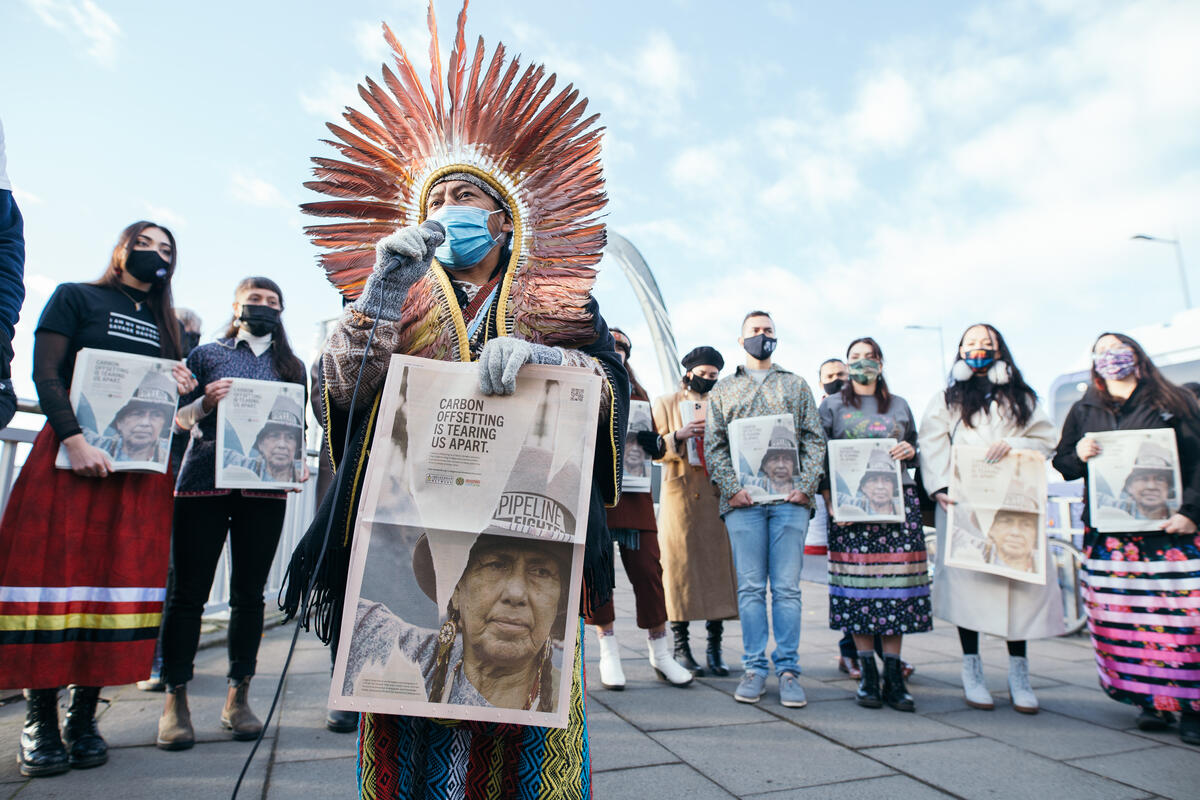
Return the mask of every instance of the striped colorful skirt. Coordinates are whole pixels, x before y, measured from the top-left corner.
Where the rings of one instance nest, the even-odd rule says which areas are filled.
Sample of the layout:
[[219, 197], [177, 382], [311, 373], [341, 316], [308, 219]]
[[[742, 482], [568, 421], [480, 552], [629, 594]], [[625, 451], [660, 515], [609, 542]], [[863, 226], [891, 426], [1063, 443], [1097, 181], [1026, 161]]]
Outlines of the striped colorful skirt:
[[1117, 534], [1089, 532], [1086, 538], [1085, 601], [1101, 686], [1112, 699], [1146, 709], [1200, 712], [1200, 536], [1157, 533]]
[[584, 631], [581, 624], [576, 646], [567, 729], [452, 721], [365, 713], [361, 715], [358, 768], [359, 789], [362, 800], [541, 800], [583, 800], [591, 797], [590, 764], [584, 697], [582, 645]]
[[121, 473], [101, 479], [83, 478], [53, 466], [60, 442], [48, 425], [39, 434], [17, 480], [0, 524], [0, 686], [11, 688], [54, 688], [74, 683], [86, 686], [122, 685], [148, 677], [155, 649], [165, 592], [173, 502], [171, 474]]
[[831, 522], [828, 531], [829, 601], [829, 624], [832, 629], [849, 633], [891, 635], [924, 632], [932, 629], [930, 582], [919, 503], [915, 488], [904, 488], [905, 523], [856, 523], [844, 526]]

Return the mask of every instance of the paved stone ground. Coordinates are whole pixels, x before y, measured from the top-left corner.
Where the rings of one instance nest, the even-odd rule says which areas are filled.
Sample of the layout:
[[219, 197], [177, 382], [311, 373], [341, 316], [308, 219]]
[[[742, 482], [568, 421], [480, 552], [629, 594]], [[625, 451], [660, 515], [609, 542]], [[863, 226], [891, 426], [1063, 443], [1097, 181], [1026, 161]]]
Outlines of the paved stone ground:
[[[798, 799], [959, 797], [964, 798], [1200, 798], [1200, 749], [1181, 745], [1175, 733], [1145, 734], [1133, 728], [1133, 710], [1109, 700], [1098, 690], [1089, 642], [1079, 637], [1031, 643], [1031, 666], [1043, 711], [1032, 717], [1013, 712], [1006, 691], [1006, 655], [1001, 642], [986, 640], [983, 649], [988, 681], [998, 704], [994, 712], [966, 708], [958, 681], [960, 655], [955, 631], [946, 623], [905, 643], [905, 657], [918, 667], [909, 685], [919, 707], [916, 714], [858, 708], [852, 701], [853, 683], [835, 670], [836, 633], [826, 628], [825, 586], [805, 582], [801, 660], [809, 705], [801, 710], [781, 707], [774, 678], [758, 706], [741, 705], [731, 699], [738, 677], [701, 679], [687, 689], [674, 689], [658, 682], [646, 660], [643, 634], [633, 627], [633, 596], [623, 579], [617, 596], [618, 628], [629, 686], [621, 693], [601, 689], [596, 678], [594, 638], [588, 638], [589, 702], [595, 797], [602, 800], [645, 797]], [[140, 693], [132, 686], [108, 688], [99, 723], [112, 748], [108, 766], [29, 781], [18, 774], [14, 759], [23, 711], [21, 701], [0, 707], [0, 798], [118, 798], [125, 800], [229, 798], [250, 744], [230, 741], [216, 724], [224, 694], [224, 650], [202, 649], [190, 695], [199, 742], [193, 750], [167, 754], [152, 747], [163, 696]], [[339, 798], [355, 796], [354, 736], [328, 733], [322, 725], [329, 672], [328, 654], [314, 638], [302, 636], [286, 683], [280, 713], [246, 777], [240, 798]], [[268, 631], [251, 695], [255, 709], [265, 715], [291, 637], [291, 627]], [[727, 660], [737, 665], [741, 638], [736, 623], [726, 632]], [[703, 638], [703, 625], [693, 624], [693, 635]]]

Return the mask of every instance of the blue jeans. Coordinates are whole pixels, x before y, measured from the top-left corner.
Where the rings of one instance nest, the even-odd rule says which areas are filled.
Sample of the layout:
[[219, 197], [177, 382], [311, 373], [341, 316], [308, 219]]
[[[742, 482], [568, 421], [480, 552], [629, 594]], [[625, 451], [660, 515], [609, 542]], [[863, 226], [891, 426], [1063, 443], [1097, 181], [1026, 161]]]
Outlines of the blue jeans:
[[[801, 622], [801, 592], [799, 584], [803, 558], [803, 547], [810, 515], [807, 507], [788, 502], [732, 509], [724, 515], [724, 521], [729, 534], [738, 584], [738, 603], [743, 642], [743, 666], [746, 671], [765, 675], [770, 673], [766, 652], [770, 632], [774, 634], [776, 648], [772, 656], [776, 673], [789, 672], [799, 673], [798, 650]], [[769, 629], [766, 605], [766, 592], [769, 579], [772, 597], [771, 624]]]

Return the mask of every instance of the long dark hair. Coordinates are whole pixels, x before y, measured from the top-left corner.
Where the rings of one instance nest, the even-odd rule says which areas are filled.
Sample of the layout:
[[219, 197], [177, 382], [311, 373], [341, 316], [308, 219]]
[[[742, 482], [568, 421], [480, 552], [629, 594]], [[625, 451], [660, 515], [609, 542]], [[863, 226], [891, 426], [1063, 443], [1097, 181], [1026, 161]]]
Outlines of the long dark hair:
[[140, 220], [126, 227], [122, 232], [112, 252], [107, 269], [92, 285], [109, 287], [118, 289], [124, 285], [121, 279], [129, 255], [139, 235], [148, 228], [158, 228], [166, 234], [171, 246], [171, 256], [166, 278], [152, 282], [147, 295], [146, 302], [154, 317], [159, 334], [161, 357], [169, 359], [180, 359], [184, 356], [180, 325], [175, 315], [171, 285], [171, 281], [176, 268], [178, 252], [174, 235], [168, 228], [155, 222]]
[[[630, 379], [633, 390], [632, 394], [636, 394], [648, 398], [648, 394], [637, 378], [629, 362], [631, 351], [631, 346], [626, 344], [629, 340], [628, 336], [623, 330], [614, 327], [609, 330], [614, 336], [615, 347], [623, 352], [625, 357], [624, 364], [627, 373]], [[615, 337], [618, 333], [622, 339]]]
[[[272, 361], [277, 373], [284, 382], [305, 384], [306, 374], [303, 364], [293, 351], [281, 320], [272, 335]], [[271, 279], [259, 276], [252, 276], [241, 280], [235, 290], [235, 300], [244, 291], [252, 289], [262, 289], [274, 292], [279, 298], [281, 312], [284, 307], [284, 298], [280, 287]], [[232, 318], [224, 334], [225, 339], [236, 337], [239, 329], [238, 321]]]
[[[881, 349], [877, 342], [871, 337], [861, 337], [852, 341], [847, 348], [846, 353], [847, 364], [849, 361], [849, 354], [856, 344], [863, 343], [868, 344], [872, 349], [873, 357], [880, 362], [881, 371], [877, 379], [874, 393], [877, 403], [877, 409], [880, 414], [887, 413], [890, 406], [891, 396], [885, 379], [882, 373], [883, 358]], [[856, 408], [861, 406], [860, 396], [854, 392], [852, 380], [848, 380], [841, 392], [841, 397], [846, 404]]]
[[[1168, 380], [1157, 368], [1139, 343], [1125, 334], [1113, 332], [1106, 332], [1099, 335], [1091, 348], [1094, 354], [1096, 344], [1106, 336], [1113, 336], [1132, 349], [1135, 354], [1137, 364], [1136, 373], [1139, 387], [1151, 405], [1160, 411], [1168, 412], [1178, 417], [1193, 416], [1200, 412], [1191, 393]], [[1116, 402], [1109, 393], [1105, 380], [1099, 375], [1093, 363], [1091, 371], [1092, 384], [1105, 402], [1112, 404]]]
[[994, 342], [997, 362], [1005, 361], [1011, 378], [1004, 384], [994, 384], [989, 381], [986, 374], [975, 374], [967, 381], [955, 381], [952, 376], [943, 396], [948, 410], [958, 410], [963, 424], [968, 428], [972, 427], [971, 420], [981, 411], [987, 412], [991, 400], [995, 400], [1002, 411], [1021, 428], [1030, 421], [1036, 407], [1037, 393], [1024, 380], [1001, 333], [992, 324], [981, 322], [968, 326], [960, 337], [956, 361], [961, 359], [962, 346], [966, 333], [976, 327], [983, 327], [988, 331]]

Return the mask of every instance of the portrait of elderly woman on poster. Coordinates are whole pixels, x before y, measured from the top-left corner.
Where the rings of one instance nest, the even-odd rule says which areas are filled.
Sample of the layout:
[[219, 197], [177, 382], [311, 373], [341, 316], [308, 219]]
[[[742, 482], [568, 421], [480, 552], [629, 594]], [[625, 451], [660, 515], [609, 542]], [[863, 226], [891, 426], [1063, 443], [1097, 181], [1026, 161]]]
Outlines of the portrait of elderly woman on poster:
[[[343, 685], [343, 695], [401, 697], [407, 683], [423, 682], [423, 693], [428, 702], [548, 712], [557, 711], [561, 656], [555, 643], [564, 638], [571, 565], [571, 544], [485, 532], [476, 537], [446, 604], [439, 609], [440, 629], [426, 629], [408, 623], [383, 604], [360, 598]], [[438, 603], [439, 571], [456, 570], [455, 558], [434, 557], [429, 533], [417, 540], [411, 563], [417, 584], [428, 597]], [[463, 535], [437, 531], [432, 536], [452, 540]]]

